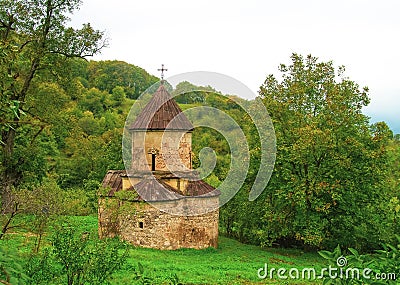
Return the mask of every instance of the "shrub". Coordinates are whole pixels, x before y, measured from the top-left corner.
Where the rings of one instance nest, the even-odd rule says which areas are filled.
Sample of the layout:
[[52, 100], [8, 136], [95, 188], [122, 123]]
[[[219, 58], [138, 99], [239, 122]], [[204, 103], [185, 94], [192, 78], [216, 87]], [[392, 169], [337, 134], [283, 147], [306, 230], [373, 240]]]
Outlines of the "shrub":
[[28, 274], [36, 284], [47, 284], [56, 282], [58, 284], [64, 280], [66, 284], [70, 285], [81, 284], [108, 284], [108, 280], [113, 273], [120, 268], [126, 259], [127, 255], [127, 248], [125, 244], [115, 239], [110, 239], [98, 240], [97, 235], [84, 232], [79, 232], [69, 225], [63, 225], [55, 233], [51, 239], [52, 246], [33, 256], [28, 265]]

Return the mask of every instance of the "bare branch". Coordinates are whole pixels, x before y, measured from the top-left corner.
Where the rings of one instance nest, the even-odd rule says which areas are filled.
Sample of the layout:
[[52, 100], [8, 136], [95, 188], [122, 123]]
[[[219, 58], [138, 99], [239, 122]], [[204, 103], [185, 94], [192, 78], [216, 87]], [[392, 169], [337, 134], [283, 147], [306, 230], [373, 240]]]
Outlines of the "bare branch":
[[25, 46], [30, 43], [34, 41], [31, 40], [29, 40], [27, 41], [20, 46], [19, 51], [22, 51]]
[[41, 125], [39, 130], [36, 133], [31, 140], [30, 145], [32, 146], [34, 142], [39, 135], [44, 129], [46, 126], [47, 125]]

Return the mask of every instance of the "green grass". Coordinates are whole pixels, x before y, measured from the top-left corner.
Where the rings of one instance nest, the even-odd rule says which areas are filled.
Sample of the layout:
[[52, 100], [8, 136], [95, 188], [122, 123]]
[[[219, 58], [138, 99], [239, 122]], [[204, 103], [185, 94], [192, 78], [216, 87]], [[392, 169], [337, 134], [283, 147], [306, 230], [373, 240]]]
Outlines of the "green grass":
[[[129, 247], [129, 256], [126, 263], [122, 269], [114, 274], [111, 283], [115, 285], [135, 284], [135, 275], [140, 261], [144, 268], [144, 275], [150, 279], [152, 284], [170, 284], [171, 277], [176, 275], [183, 284], [318, 284], [322, 282], [302, 280], [281, 280], [277, 278], [272, 279], [268, 277], [264, 280], [260, 280], [257, 275], [257, 269], [267, 263], [268, 267], [283, 268], [288, 269], [294, 267], [300, 270], [305, 267], [314, 267], [317, 271], [325, 265], [323, 259], [316, 253], [304, 252], [300, 250], [292, 249], [269, 248], [265, 249], [255, 246], [243, 244], [235, 240], [221, 236], [219, 240], [219, 245], [217, 249], [211, 248], [203, 250], [187, 249], [168, 251], [133, 247]], [[12, 251], [18, 251], [22, 257], [28, 254], [34, 243], [36, 236], [22, 228], [16, 232], [8, 234], [4, 240], [0, 241], [0, 246], [5, 246]], [[78, 231], [97, 232], [97, 217], [93, 216], [84, 217], [65, 217], [64, 220], [75, 226]], [[30, 221], [31, 217], [25, 217], [26, 221]]]
[[[163, 251], [151, 249], [133, 248], [130, 251], [130, 257], [127, 262], [132, 268], [139, 262], [144, 266], [146, 274], [157, 284], [165, 283], [167, 278], [177, 273], [179, 280], [185, 284], [286, 284], [279, 280], [260, 280], [257, 276], [257, 269], [264, 266], [265, 262], [270, 267], [280, 268], [283, 267], [288, 269], [293, 267], [300, 268], [313, 266], [317, 268], [322, 268], [321, 259], [316, 253], [305, 253], [298, 250], [280, 249], [262, 249], [256, 246], [246, 245], [240, 243], [232, 239], [224, 237], [220, 237], [218, 249], [209, 248], [205, 250], [183, 249], [172, 251]], [[129, 284], [129, 269], [126, 269], [116, 274], [113, 284]], [[298, 279], [293, 284], [301, 284]], [[313, 284], [308, 281], [303, 284]]]

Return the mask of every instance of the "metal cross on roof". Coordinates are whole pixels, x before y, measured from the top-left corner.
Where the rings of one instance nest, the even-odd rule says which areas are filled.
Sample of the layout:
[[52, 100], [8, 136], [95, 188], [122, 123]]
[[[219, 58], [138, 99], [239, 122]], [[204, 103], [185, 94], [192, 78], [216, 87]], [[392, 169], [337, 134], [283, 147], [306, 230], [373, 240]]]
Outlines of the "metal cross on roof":
[[158, 69], [158, 71], [161, 71], [161, 79], [163, 82], [164, 76], [164, 71], [168, 71], [168, 69], [164, 68], [164, 64], [163, 63], [161, 69]]

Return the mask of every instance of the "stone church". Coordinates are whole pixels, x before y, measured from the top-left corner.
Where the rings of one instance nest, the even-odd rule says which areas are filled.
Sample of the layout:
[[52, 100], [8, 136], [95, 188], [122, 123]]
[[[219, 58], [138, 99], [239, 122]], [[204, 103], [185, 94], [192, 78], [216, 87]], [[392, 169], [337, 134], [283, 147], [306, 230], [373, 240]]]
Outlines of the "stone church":
[[214, 188], [200, 179], [197, 172], [192, 169], [192, 136], [193, 126], [170, 95], [161, 81], [161, 85], [153, 95], [149, 102], [141, 111], [129, 128], [131, 143], [131, 167], [126, 170], [109, 170], [103, 180], [103, 190], [99, 197], [98, 219], [99, 223], [99, 234], [100, 238], [118, 236], [136, 246], [165, 249], [217, 247], [218, 234], [219, 202], [220, 191]]

